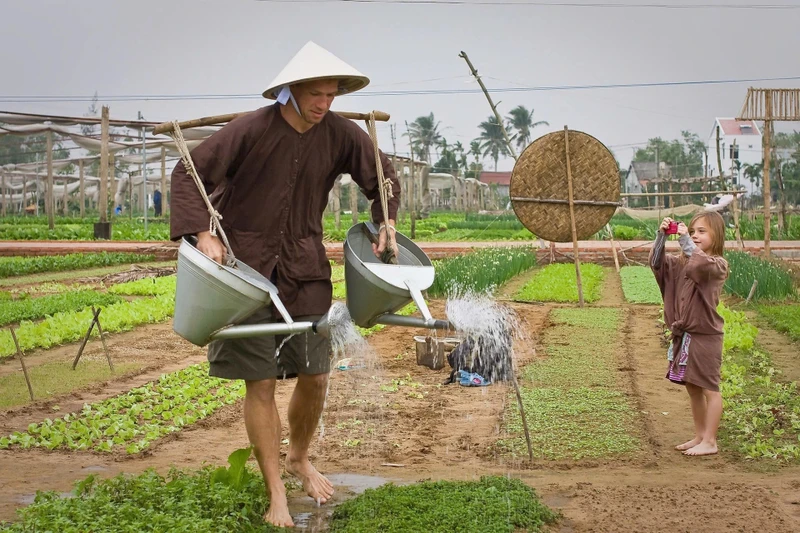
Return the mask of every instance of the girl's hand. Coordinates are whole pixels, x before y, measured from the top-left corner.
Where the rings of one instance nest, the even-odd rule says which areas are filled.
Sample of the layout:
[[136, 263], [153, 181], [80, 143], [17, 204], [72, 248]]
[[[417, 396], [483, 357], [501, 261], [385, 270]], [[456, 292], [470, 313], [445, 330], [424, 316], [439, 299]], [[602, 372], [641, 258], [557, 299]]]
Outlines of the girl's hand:
[[688, 235], [689, 231], [687, 226], [682, 222], [678, 222], [678, 234], [679, 236]]
[[666, 233], [667, 230], [669, 225], [672, 221], [673, 220], [669, 217], [665, 217], [662, 221], [661, 225], [659, 227], [659, 231], [662, 233]]

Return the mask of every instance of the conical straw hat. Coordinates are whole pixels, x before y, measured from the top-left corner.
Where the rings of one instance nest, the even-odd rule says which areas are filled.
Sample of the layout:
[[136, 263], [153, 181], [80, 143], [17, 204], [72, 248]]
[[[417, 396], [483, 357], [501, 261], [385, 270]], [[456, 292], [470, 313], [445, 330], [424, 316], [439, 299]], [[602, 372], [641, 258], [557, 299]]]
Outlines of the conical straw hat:
[[368, 85], [369, 79], [361, 73], [334, 55], [310, 40], [289, 62], [270, 84], [268, 89], [263, 93], [264, 98], [275, 99], [283, 86], [314, 80], [325, 79], [339, 79], [339, 88], [337, 96], [357, 91]]

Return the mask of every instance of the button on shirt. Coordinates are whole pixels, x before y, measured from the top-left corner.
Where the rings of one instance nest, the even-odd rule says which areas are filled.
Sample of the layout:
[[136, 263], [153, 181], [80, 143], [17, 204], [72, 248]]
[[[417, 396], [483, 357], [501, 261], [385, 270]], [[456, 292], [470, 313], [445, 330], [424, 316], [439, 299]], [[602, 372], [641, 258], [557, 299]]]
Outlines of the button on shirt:
[[[372, 220], [383, 222], [373, 146], [369, 136], [355, 123], [330, 112], [306, 133], [300, 134], [286, 122], [280, 112], [280, 104], [274, 104], [239, 117], [207, 139], [190, 153], [211, 201], [223, 217], [221, 222], [236, 258], [275, 280], [282, 301], [292, 315], [323, 314], [331, 305], [330, 268], [322, 241], [322, 219], [329, 193], [338, 175], [348, 172], [372, 203]], [[209, 214], [193, 180], [180, 162], [172, 173], [171, 238], [175, 239], [209, 230]], [[395, 219], [399, 204], [400, 187], [389, 159], [381, 152], [384, 175], [392, 181], [393, 198], [389, 199], [389, 217]]]

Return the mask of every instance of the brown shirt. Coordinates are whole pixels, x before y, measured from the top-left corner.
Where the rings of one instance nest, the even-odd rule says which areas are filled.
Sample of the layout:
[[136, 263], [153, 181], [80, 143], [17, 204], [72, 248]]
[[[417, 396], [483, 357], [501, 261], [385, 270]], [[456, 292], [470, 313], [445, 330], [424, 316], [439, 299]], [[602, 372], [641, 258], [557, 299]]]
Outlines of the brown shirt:
[[[324, 314], [331, 305], [331, 271], [323, 243], [322, 219], [330, 191], [338, 175], [349, 172], [372, 204], [372, 220], [378, 223], [383, 221], [372, 140], [357, 124], [330, 112], [306, 133], [298, 133], [281, 115], [279, 103], [254, 111], [234, 120], [190, 152], [195, 166], [214, 205], [223, 217], [221, 222], [236, 257], [276, 282], [281, 300], [292, 315]], [[209, 214], [193, 180], [180, 162], [172, 172], [171, 193], [171, 239], [177, 240], [184, 236], [209, 230]], [[389, 217], [395, 219], [399, 204], [400, 186], [390, 160], [381, 152], [384, 176], [392, 181], [393, 198], [389, 199]]]
[[728, 265], [724, 258], [705, 254], [699, 248], [695, 248], [690, 258], [683, 263], [679, 257], [662, 253], [662, 260], [652, 267], [663, 297], [665, 322], [674, 334], [679, 336], [684, 332], [703, 335], [722, 334], [724, 322], [717, 312], [720, 294], [728, 274]]

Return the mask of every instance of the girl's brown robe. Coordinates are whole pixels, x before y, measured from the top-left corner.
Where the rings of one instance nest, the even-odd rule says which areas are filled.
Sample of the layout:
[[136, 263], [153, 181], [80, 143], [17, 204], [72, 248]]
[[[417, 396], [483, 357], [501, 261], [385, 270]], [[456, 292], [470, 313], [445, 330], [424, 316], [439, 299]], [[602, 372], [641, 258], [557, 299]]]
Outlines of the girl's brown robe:
[[720, 372], [723, 343], [723, 329], [724, 321], [717, 311], [720, 293], [728, 274], [728, 265], [723, 257], [706, 255], [697, 247], [688, 259], [665, 254], [663, 248], [658, 251], [659, 241], [663, 247], [663, 239], [658, 239], [652, 250], [650, 263], [663, 297], [665, 322], [673, 334], [673, 350], [675, 365], [678, 360], [678, 352], [684, 332], [691, 333], [689, 356], [684, 381], [711, 391], [719, 391]]

